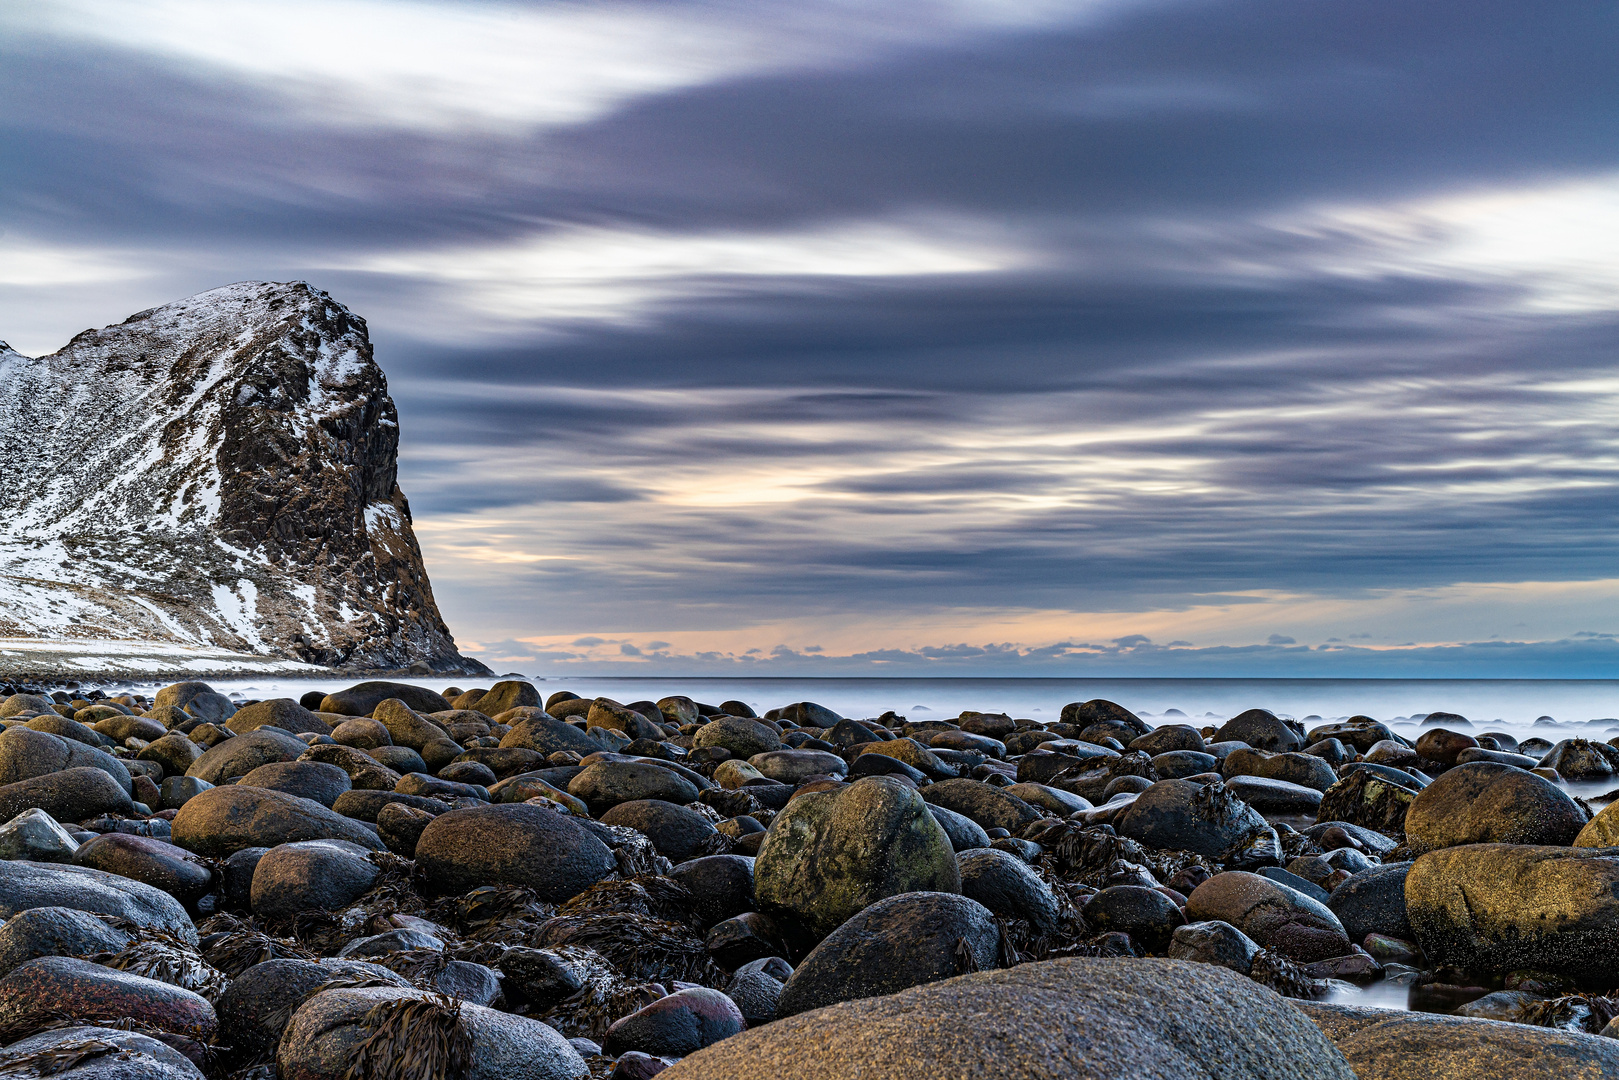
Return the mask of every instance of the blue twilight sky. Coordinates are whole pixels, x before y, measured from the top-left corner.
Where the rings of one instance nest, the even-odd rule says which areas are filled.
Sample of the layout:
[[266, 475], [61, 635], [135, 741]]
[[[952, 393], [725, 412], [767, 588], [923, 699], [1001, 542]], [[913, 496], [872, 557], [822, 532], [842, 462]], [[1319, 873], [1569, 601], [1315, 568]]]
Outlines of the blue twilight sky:
[[0, 6], [0, 335], [25, 353], [51, 352], [79, 330], [231, 280], [307, 278], [367, 317], [405, 426], [401, 474], [441, 605], [461, 643], [502, 669], [636, 673], [1598, 675], [1619, 674], [1619, 8], [1610, 2], [1294, 0], [745, 0], [502, 4], [363, 0], [35, 0]]

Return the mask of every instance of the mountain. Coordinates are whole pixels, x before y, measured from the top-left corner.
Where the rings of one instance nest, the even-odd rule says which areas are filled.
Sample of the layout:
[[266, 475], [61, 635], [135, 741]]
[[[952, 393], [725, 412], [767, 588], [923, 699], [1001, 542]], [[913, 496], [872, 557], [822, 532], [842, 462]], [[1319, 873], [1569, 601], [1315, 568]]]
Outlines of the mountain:
[[484, 666], [460, 655], [436, 605], [395, 470], [400, 428], [384, 375], [374, 360], [364, 320], [306, 282], [234, 284], [132, 316], [120, 325], [81, 333], [55, 354], [32, 359], [0, 346], [0, 637], [122, 639], [204, 645], [350, 670], [480, 673]]

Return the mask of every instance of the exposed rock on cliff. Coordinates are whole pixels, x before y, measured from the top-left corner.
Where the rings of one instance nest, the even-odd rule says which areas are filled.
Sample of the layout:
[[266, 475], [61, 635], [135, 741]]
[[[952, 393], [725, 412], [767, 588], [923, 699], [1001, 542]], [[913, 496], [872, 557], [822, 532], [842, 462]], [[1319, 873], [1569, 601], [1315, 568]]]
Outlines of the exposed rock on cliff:
[[306, 283], [238, 283], [132, 316], [120, 325], [82, 333], [50, 357], [26, 358], [0, 343], [0, 602], [0, 637], [126, 639], [196, 643], [350, 669], [482, 670], [460, 656], [435, 604], [395, 469], [400, 428], [384, 375], [374, 361], [364, 320]]

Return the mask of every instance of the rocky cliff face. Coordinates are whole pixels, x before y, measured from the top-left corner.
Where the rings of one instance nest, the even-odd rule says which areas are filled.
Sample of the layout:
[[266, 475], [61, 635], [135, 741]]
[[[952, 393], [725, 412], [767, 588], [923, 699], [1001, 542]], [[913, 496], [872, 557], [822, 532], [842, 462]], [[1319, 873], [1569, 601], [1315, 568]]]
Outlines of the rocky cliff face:
[[398, 419], [361, 318], [305, 283], [240, 283], [135, 315], [122, 324], [81, 334], [55, 355], [30, 359], [0, 346], [0, 636], [139, 639], [199, 643], [350, 669], [426, 668], [445, 673], [482, 669], [461, 657], [437, 609], [396, 474]]

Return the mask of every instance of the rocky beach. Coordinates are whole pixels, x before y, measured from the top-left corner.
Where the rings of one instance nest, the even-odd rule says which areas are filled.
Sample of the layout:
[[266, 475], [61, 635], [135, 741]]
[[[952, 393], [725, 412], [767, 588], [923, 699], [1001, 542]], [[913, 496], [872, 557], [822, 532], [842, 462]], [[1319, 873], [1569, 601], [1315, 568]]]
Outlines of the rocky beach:
[[[756, 712], [742, 701], [593, 699], [515, 679], [464, 688], [372, 681], [297, 699], [234, 700], [195, 680], [141, 695], [0, 686], [0, 1076], [326, 1080], [409, 1078], [1085, 1077], [1470, 1078], [1619, 1075], [1619, 979], [1607, 957], [1619, 939], [1619, 810], [1569, 794], [1619, 774], [1619, 748], [1592, 739], [1518, 740], [1451, 714], [1429, 714], [1414, 741], [1366, 716], [1308, 728], [1257, 708], [1216, 725], [1150, 724], [1111, 700], [1069, 703], [1048, 723], [988, 710], [942, 719], [847, 717], [808, 700]], [[1408, 1010], [1370, 1007], [1401, 991]]]

